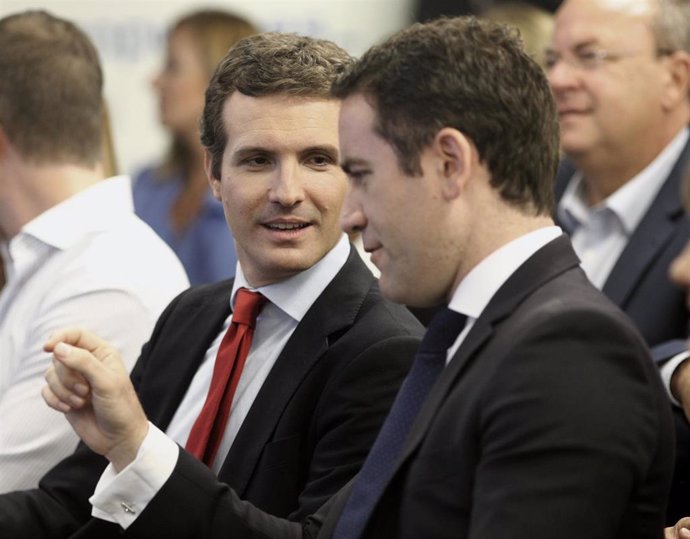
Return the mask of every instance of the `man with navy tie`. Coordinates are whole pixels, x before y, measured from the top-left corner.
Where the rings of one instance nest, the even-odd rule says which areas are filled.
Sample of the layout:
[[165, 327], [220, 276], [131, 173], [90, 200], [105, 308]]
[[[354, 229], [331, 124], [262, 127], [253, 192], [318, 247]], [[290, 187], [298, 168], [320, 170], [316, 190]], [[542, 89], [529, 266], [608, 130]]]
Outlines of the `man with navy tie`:
[[[380, 270], [382, 294], [397, 302], [422, 307], [445, 304], [430, 325], [410, 371], [359, 474], [315, 514], [298, 524], [271, 517], [239, 499], [184, 453], [185, 477], [174, 476], [152, 497], [155, 508], [183, 502], [186, 509], [159, 523], [156, 512], [143, 511], [127, 530], [127, 537], [143, 538], [160, 524], [164, 537], [318, 538], [501, 538], [522, 539], [641, 538], [661, 537], [665, 503], [672, 472], [672, 427], [666, 397], [643, 340], [630, 321], [587, 280], [569, 241], [552, 222], [552, 180], [558, 159], [558, 127], [555, 107], [545, 75], [509, 29], [476, 19], [445, 19], [405, 29], [367, 52], [333, 87], [334, 95], [343, 100], [339, 123], [342, 165], [351, 183], [341, 218], [346, 230], [361, 232], [364, 247]], [[45, 391], [46, 402], [59, 409], [71, 401], [73, 380], [83, 378], [96, 395], [128, 388], [127, 378], [104, 376], [112, 360], [96, 337], [65, 332], [49, 342], [58, 362]], [[137, 400], [129, 397], [112, 409], [93, 402], [79, 414], [85, 422], [74, 426], [87, 443], [108, 456], [118, 470], [130, 465], [140, 451], [145, 425]], [[57, 349], [59, 341], [73, 346], [67, 356]]]

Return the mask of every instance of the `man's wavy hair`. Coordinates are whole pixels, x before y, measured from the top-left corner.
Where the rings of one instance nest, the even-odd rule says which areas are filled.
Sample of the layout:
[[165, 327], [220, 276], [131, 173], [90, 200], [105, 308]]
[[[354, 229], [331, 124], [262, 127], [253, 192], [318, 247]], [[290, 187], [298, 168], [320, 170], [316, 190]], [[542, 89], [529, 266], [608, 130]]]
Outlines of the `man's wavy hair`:
[[245, 95], [254, 97], [278, 95], [286, 95], [309, 98], [331, 98], [330, 89], [333, 82], [352, 62], [351, 55], [330, 41], [283, 33], [262, 33], [242, 39], [232, 48], [218, 66], [207, 89], [205, 104], [201, 125], [201, 142], [211, 153], [213, 177], [219, 178], [223, 153], [227, 143], [227, 135], [223, 120], [223, 108], [228, 98], [237, 91]]

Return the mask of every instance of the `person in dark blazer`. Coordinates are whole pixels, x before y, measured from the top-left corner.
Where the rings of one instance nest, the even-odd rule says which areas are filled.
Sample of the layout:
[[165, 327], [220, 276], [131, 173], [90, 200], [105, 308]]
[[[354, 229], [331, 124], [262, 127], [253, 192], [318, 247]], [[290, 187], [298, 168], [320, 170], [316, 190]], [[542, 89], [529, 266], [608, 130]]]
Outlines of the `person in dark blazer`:
[[[266, 301], [256, 320], [253, 337], [216, 456], [204, 465], [218, 480], [264, 511], [298, 521], [316, 510], [355, 474], [364, 460], [415, 353], [423, 329], [406, 308], [383, 299], [374, 278], [339, 227], [339, 215], [347, 183], [339, 161], [337, 123], [340, 101], [329, 96], [331, 82], [351, 61], [348, 54], [331, 42], [286, 34], [264, 34], [245, 39], [224, 58], [208, 90], [203, 132], [211, 189], [222, 202], [236, 241], [239, 260], [235, 279], [193, 288], [177, 297], [162, 314], [132, 373], [132, 381], [159, 442], [174, 452], [190, 444], [197, 419], [203, 412], [217, 352], [243, 288], [261, 293]], [[42, 478], [39, 489], [12, 493], [0, 498], [0, 537], [68, 537], [91, 518], [90, 495], [109, 491], [101, 477], [109, 462], [84, 446]], [[130, 486], [136, 493], [115, 505], [125, 517], [139, 513], [141, 499], [166, 463], [165, 453], [145, 462]], [[201, 494], [189, 491], [192, 500]]]
[[[598, 288], [629, 315], [652, 349], [670, 395], [670, 380], [685, 358], [690, 314], [683, 292], [668, 279], [668, 268], [690, 237], [690, 222], [681, 202], [682, 185], [690, 163], [690, 99], [690, 10], [685, 3], [668, 0], [625, 1], [615, 4], [602, 0], [566, 0], [558, 10], [552, 42], [546, 55], [548, 75], [559, 111], [562, 147], [565, 157], [556, 178], [556, 222], [569, 233], [586, 273]], [[679, 406], [674, 409], [677, 437], [677, 463], [667, 522], [671, 524], [688, 511], [687, 491], [690, 486], [690, 427]]]
[[[380, 287], [385, 297], [418, 307], [446, 304], [432, 320], [408, 375], [359, 474], [315, 514], [298, 523], [278, 519], [242, 500], [189, 455], [179, 451], [174, 469], [140, 513], [118, 532], [135, 539], [158, 533], [165, 537], [320, 538], [603, 538], [661, 538], [665, 505], [672, 472], [672, 423], [665, 394], [643, 339], [628, 318], [587, 281], [568, 240], [552, 222], [552, 180], [558, 158], [557, 114], [542, 68], [527, 56], [513, 32], [488, 22], [459, 18], [411, 26], [366, 53], [334, 86], [334, 96], [343, 99], [339, 125], [342, 164], [351, 183], [341, 217], [345, 230], [361, 232], [364, 246], [381, 272]], [[146, 438], [140, 405], [134, 396], [122, 399], [114, 410], [95, 401], [74, 402], [73, 380], [84, 378], [95, 396], [127, 391], [129, 380], [118, 373], [111, 349], [92, 334], [65, 331], [46, 344], [57, 359], [43, 396], [51, 407], [70, 410], [73, 425], [84, 441], [108, 457], [116, 471], [135, 465]], [[186, 508], [169, 518], [163, 517], [171, 506]], [[84, 528], [82, 537], [97, 537]]]

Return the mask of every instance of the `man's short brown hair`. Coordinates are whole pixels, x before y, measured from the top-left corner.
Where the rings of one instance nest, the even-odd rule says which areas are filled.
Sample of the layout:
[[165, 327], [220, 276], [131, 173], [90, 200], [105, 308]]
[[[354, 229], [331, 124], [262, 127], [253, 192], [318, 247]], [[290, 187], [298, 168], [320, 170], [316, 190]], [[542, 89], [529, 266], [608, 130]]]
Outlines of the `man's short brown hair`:
[[341, 99], [353, 94], [362, 94], [376, 111], [379, 135], [395, 149], [402, 172], [413, 176], [421, 174], [420, 156], [441, 128], [452, 127], [465, 134], [476, 146], [481, 162], [485, 163], [491, 175], [491, 184], [506, 201], [532, 214], [550, 214], [553, 204], [553, 181], [558, 161], [558, 118], [549, 85], [542, 70], [525, 52], [516, 31], [501, 25], [469, 17], [441, 18], [426, 24], [416, 24], [396, 34], [381, 45], [373, 47], [334, 85], [333, 94]]
[[69, 163], [92, 166], [101, 159], [102, 91], [103, 77], [97, 53], [89, 38], [73, 24], [42, 11], [28, 11], [0, 19], [0, 126], [25, 159], [35, 163]]

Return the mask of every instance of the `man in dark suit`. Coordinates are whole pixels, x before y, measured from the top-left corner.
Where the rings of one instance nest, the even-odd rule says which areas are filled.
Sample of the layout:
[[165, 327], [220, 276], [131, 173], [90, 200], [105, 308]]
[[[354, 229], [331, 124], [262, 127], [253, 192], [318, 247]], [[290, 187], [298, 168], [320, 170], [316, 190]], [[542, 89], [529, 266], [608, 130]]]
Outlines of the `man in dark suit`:
[[[418, 307], [447, 304], [432, 321], [411, 369], [361, 471], [353, 481], [301, 525], [274, 518], [244, 502], [189, 455], [179, 451], [173, 472], [123, 534], [141, 539], [157, 532], [166, 537], [481, 538], [661, 538], [665, 502], [672, 471], [672, 426], [665, 395], [643, 340], [629, 320], [588, 282], [567, 239], [552, 222], [552, 180], [558, 157], [557, 116], [548, 84], [539, 66], [524, 53], [517, 38], [505, 28], [471, 19], [450, 19], [409, 27], [366, 53], [334, 87], [334, 94], [343, 100], [339, 126], [342, 162], [351, 184], [342, 212], [345, 229], [358, 232], [381, 272], [380, 288], [386, 297]], [[43, 396], [56, 409], [70, 408], [72, 423], [85, 442], [107, 456], [117, 471], [132, 465], [142, 450], [146, 423], [136, 398], [126, 397], [111, 408], [94, 398], [72, 406], [74, 380], [86, 380], [95, 398], [129, 391], [129, 380], [119, 374], [109, 348], [93, 335], [64, 332], [47, 343], [57, 359]], [[185, 508], [165, 519], [170, 506]]]
[[[682, 206], [680, 192], [690, 164], [690, 100], [690, 5], [672, 0], [630, 0], [614, 3], [603, 0], [566, 0], [557, 13], [552, 43], [546, 55], [549, 80], [554, 92], [559, 113], [562, 148], [566, 156], [556, 178], [557, 222], [569, 233], [582, 265], [592, 282], [629, 315], [650, 346], [668, 388], [675, 370], [690, 369], [685, 343], [690, 315], [683, 292], [668, 279], [668, 268], [690, 237], [690, 222]], [[668, 519], [669, 524], [688, 511], [687, 492], [690, 482], [690, 430], [681, 409], [676, 407], [677, 461]]]
[[[234, 327], [239, 296], [247, 289], [261, 293], [266, 300], [254, 325], [253, 339], [232, 400], [228, 421], [216, 420], [222, 427], [216, 458], [207, 449], [201, 453], [215, 476], [253, 504], [274, 514], [298, 520], [316, 510], [356, 473], [367, 454], [419, 344], [422, 327], [405, 308], [382, 299], [374, 278], [339, 228], [339, 217], [347, 183], [339, 162], [337, 123], [340, 101], [329, 96], [332, 80], [352, 61], [347, 53], [331, 42], [289, 35], [263, 34], [244, 40], [225, 57], [209, 86], [202, 131], [211, 188], [222, 203], [237, 244], [239, 262], [235, 279], [192, 289], [176, 298], [161, 316], [131, 376], [151, 427], [149, 443], [156, 458], [143, 457], [140, 468], [129, 477], [133, 495], [117, 503], [109, 516], [102, 508], [97, 517], [122, 523], [118, 518], [134, 516], [143, 508], [141, 498], [175, 461], [178, 447], [190, 447], [197, 424], [211, 398], [228, 327]], [[44, 477], [38, 490], [12, 493], [0, 499], [0, 537], [67, 537], [91, 518], [90, 495], [117, 495], [117, 485], [97, 484], [108, 462], [84, 446]], [[199, 494], [189, 491], [192, 501]]]

